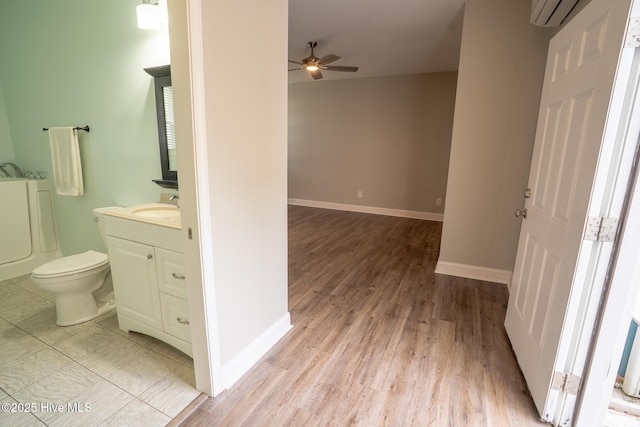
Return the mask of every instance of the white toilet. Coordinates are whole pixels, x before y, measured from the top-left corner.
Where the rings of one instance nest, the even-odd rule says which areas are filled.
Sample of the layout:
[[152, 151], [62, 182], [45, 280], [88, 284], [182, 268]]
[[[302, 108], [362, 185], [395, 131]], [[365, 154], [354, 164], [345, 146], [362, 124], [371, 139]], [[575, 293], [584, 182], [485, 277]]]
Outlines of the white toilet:
[[[90, 250], [83, 253], [60, 258], [37, 267], [32, 273], [31, 278], [34, 284], [40, 288], [52, 292], [56, 299], [57, 326], [69, 326], [88, 321], [97, 317], [115, 308], [109, 262], [107, 254]], [[99, 208], [92, 210], [99, 227], [102, 239], [106, 247], [106, 236], [103, 211], [109, 208]]]

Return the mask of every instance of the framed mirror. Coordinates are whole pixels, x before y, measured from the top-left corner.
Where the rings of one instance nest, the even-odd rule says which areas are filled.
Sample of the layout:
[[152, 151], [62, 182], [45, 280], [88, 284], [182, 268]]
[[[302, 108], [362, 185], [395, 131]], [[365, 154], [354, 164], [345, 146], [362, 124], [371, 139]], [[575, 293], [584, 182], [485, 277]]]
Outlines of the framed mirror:
[[165, 188], [178, 189], [175, 131], [173, 101], [173, 97], [170, 65], [163, 66], [153, 67], [143, 69], [149, 74], [154, 77], [154, 81], [158, 130], [158, 135], [161, 165], [162, 175], [162, 179], [152, 181]]

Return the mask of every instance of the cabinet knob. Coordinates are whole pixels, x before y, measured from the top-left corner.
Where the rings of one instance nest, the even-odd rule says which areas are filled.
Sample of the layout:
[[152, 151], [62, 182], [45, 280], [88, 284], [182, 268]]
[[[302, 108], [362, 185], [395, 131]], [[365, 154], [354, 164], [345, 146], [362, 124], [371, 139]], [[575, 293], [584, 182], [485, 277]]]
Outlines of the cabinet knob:
[[149, 260], [153, 258], [153, 255], [152, 254], [148, 254], [147, 256], [147, 260], [148, 258]]
[[172, 277], [176, 279], [183, 280], [185, 279], [185, 276], [180, 274], [174, 273], [172, 273]]
[[189, 321], [180, 317], [177, 317], [176, 319], [180, 324], [189, 325], [190, 323]]

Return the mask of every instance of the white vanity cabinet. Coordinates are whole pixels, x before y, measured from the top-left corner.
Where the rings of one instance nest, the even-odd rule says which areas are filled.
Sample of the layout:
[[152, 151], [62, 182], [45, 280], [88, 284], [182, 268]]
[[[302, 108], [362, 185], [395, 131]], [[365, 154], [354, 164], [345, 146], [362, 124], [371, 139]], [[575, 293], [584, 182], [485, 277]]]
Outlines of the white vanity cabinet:
[[191, 356], [192, 352], [187, 301], [187, 292], [180, 229], [139, 222], [121, 218], [105, 216], [108, 246], [119, 327], [126, 332], [133, 331], [152, 336], [169, 344]]

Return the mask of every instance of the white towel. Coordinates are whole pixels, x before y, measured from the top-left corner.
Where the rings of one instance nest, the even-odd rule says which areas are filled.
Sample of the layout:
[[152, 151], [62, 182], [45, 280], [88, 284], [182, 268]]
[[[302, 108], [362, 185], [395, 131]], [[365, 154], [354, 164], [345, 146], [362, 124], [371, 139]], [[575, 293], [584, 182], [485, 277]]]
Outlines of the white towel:
[[53, 170], [57, 195], [78, 196], [82, 195], [84, 191], [83, 187], [82, 170], [77, 131], [72, 127], [50, 127], [48, 132], [52, 157]]

